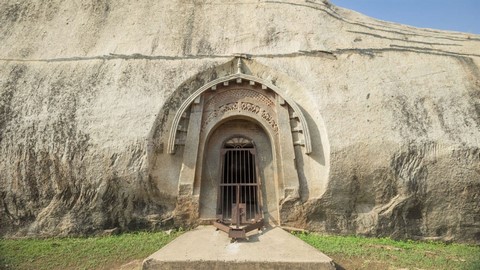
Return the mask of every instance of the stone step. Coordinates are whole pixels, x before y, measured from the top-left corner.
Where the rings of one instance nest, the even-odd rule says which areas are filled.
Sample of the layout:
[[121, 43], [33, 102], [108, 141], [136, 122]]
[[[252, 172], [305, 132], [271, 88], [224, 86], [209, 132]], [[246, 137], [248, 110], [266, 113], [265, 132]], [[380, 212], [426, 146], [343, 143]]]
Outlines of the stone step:
[[330, 270], [335, 269], [332, 259], [299, 239], [278, 227], [265, 229], [259, 232], [255, 231], [250, 233], [248, 239], [231, 242], [226, 233], [217, 230], [212, 226], [201, 226], [180, 236], [170, 243], [144, 260], [143, 269], [216, 269], [274, 269], [278, 270], [283, 269], [293, 270], [302, 269]]

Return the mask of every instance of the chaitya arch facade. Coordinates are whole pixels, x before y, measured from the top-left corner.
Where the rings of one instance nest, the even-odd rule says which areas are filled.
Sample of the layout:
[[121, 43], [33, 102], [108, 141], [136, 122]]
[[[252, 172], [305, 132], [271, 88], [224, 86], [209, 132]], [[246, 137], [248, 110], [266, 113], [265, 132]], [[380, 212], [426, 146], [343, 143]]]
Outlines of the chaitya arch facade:
[[[164, 123], [167, 127], [166, 148], [168, 156], [164, 154], [164, 159], [171, 159], [181, 163], [178, 175], [178, 185], [174, 210], [174, 216], [177, 223], [208, 223], [223, 217], [231, 220], [236, 218], [232, 214], [236, 205], [240, 205], [248, 211], [244, 216], [253, 217], [257, 212], [268, 224], [279, 225], [285, 223], [282, 217], [289, 216], [292, 209], [283, 209], [282, 205], [286, 202], [300, 204], [300, 182], [296, 155], [301, 152], [309, 156], [312, 152], [312, 145], [309, 127], [305, 116], [297, 104], [280, 89], [270, 82], [242, 72], [242, 60], [238, 57], [236, 72], [208, 82], [196, 90], [183, 100], [171, 120]], [[236, 159], [228, 148], [227, 142], [233, 140], [241, 140], [241, 137], [253, 146], [243, 154], [239, 154], [238, 159], [233, 166], [242, 168], [231, 169], [226, 161]], [[252, 182], [252, 179], [243, 179], [252, 172], [256, 181], [251, 183], [258, 186], [258, 190], [244, 187], [232, 188], [226, 193], [227, 186], [222, 188], [224, 181]], [[303, 148], [299, 152], [296, 148]]]

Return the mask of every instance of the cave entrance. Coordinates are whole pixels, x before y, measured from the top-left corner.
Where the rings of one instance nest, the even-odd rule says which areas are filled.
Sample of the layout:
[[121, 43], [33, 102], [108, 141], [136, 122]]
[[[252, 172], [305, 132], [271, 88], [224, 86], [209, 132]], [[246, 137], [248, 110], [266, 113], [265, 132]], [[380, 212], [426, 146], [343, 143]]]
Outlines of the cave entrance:
[[236, 136], [225, 141], [221, 150], [221, 160], [219, 178], [219, 188], [217, 206], [217, 220], [214, 225], [220, 229], [229, 233], [229, 236], [233, 238], [245, 238], [247, 232], [252, 230], [261, 228], [263, 224], [261, 189], [261, 183], [258, 171], [258, 164], [255, 145], [252, 140], [242, 136]]

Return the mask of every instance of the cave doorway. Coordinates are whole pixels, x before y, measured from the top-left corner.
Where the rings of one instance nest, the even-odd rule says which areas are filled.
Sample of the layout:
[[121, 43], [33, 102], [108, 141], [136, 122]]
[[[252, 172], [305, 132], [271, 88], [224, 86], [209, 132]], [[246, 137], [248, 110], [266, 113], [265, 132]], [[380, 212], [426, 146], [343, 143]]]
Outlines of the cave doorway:
[[234, 225], [238, 228], [245, 224], [254, 223], [263, 218], [262, 215], [262, 209], [260, 179], [257, 168], [256, 154], [256, 150], [252, 141], [245, 137], [237, 136], [230, 139], [225, 142], [221, 152], [222, 157], [218, 198], [217, 216], [223, 223]]
[[256, 229], [260, 229], [263, 225], [263, 216], [261, 190], [261, 181], [258, 170], [258, 165], [256, 148], [254, 142], [250, 139], [241, 135], [237, 135], [224, 142], [221, 151], [221, 159], [219, 178], [217, 205], [217, 220], [214, 224], [218, 228], [229, 233], [229, 236], [233, 238], [244, 238], [247, 232]]

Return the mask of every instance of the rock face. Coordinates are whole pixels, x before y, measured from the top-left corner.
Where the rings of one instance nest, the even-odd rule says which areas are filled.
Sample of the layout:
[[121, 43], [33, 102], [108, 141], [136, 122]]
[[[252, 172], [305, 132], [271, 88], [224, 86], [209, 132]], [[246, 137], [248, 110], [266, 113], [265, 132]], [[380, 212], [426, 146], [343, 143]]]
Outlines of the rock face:
[[201, 86], [239, 72], [257, 79], [267, 90], [278, 89], [276, 99], [288, 103], [290, 114], [298, 106], [297, 113], [304, 114], [311, 136], [311, 154], [304, 144], [292, 142], [298, 190], [287, 188], [287, 169], [278, 176], [278, 220], [279, 224], [323, 232], [480, 243], [480, 36], [416, 28], [380, 21], [318, 1], [195, 1], [59, 1], [5, 0], [0, 6], [0, 235], [7, 236], [78, 235], [100, 233], [108, 229], [132, 230], [196, 224], [202, 216], [202, 173], [194, 172], [195, 183], [189, 196], [184, 197], [180, 178], [187, 173], [188, 147], [178, 146], [174, 154], [168, 153], [168, 136], [175, 113]]

